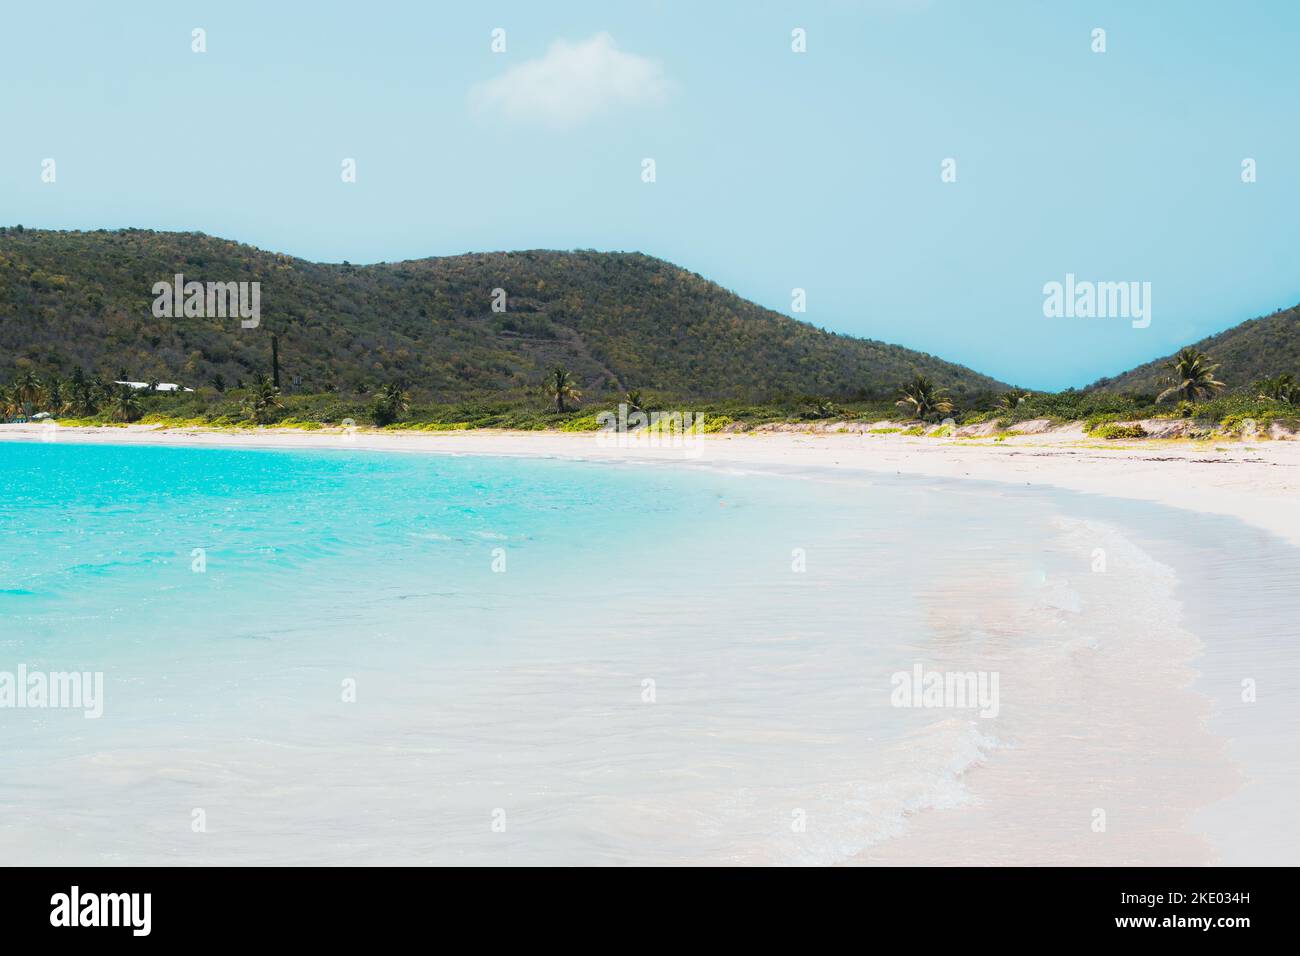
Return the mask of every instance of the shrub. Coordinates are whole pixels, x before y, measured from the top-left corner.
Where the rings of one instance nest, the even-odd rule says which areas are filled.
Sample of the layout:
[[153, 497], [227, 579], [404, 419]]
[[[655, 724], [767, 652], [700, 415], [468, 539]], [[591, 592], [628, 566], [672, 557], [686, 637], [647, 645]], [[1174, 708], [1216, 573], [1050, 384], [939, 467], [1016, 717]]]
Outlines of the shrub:
[[560, 426], [560, 431], [569, 432], [595, 431], [600, 429], [600, 425], [597, 419], [597, 414], [593, 413], [565, 421]]
[[1245, 414], [1234, 414], [1226, 417], [1219, 423], [1219, 431], [1224, 434], [1231, 435], [1241, 435], [1247, 430], [1247, 423], [1252, 423], [1255, 434], [1266, 434], [1269, 426], [1276, 417], [1269, 415], [1260, 416]]
[[1147, 437], [1147, 431], [1139, 424], [1104, 423], [1092, 429], [1091, 434], [1097, 437], [1109, 440], [1136, 439]]

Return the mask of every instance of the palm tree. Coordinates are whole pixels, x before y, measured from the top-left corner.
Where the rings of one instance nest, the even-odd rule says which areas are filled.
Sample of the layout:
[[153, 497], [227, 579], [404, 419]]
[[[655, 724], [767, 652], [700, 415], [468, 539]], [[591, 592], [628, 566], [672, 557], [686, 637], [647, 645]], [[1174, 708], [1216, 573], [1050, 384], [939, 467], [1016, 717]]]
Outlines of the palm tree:
[[935, 386], [929, 379], [918, 374], [900, 389], [900, 397], [895, 403], [898, 407], [911, 409], [915, 418], [924, 420], [938, 414], [945, 414], [952, 411], [953, 406], [943, 391]]
[[136, 420], [140, 414], [140, 402], [135, 390], [131, 385], [118, 385], [111, 396], [109, 406], [110, 413], [114, 420], [124, 422], [130, 422]]
[[998, 403], [998, 407], [1003, 410], [1009, 411], [1013, 411], [1023, 402], [1029, 397], [1031, 393], [1022, 389], [1013, 387], [1001, 396]]
[[1262, 380], [1255, 385], [1260, 399], [1277, 401], [1291, 405], [1300, 405], [1300, 384], [1296, 383], [1290, 373], [1283, 373], [1275, 378]]
[[71, 386], [70, 405], [71, 410], [78, 415], [89, 416], [96, 414], [98, 410], [98, 403], [97, 386], [91, 381], [84, 379], [79, 380], [74, 379]]
[[574, 380], [570, 372], [561, 367], [556, 366], [548, 375], [545, 386], [545, 393], [548, 399], [554, 401], [557, 413], [567, 413], [566, 400], [572, 401], [576, 404], [581, 403], [581, 394], [576, 387]]
[[384, 385], [377, 391], [372, 413], [376, 425], [382, 427], [397, 421], [410, 409], [410, 397], [406, 392], [402, 383], [395, 381]]
[[93, 406], [93, 384], [86, 376], [83, 370], [79, 365], [64, 385], [62, 396], [65, 404], [65, 410], [76, 414], [87, 415], [93, 415], [96, 410]]
[[280, 390], [261, 372], [257, 373], [242, 402], [245, 414], [257, 424], [264, 424], [274, 410], [283, 407], [280, 398]]
[[110, 402], [119, 387], [115, 380], [103, 377], [99, 377], [94, 383], [93, 387], [96, 403], [103, 404]]
[[810, 403], [812, 417], [818, 419], [832, 418], [838, 414], [838, 409], [835, 403], [829, 398], [815, 398]]
[[15, 379], [12, 386], [15, 397], [22, 407], [22, 414], [26, 417], [30, 417], [32, 407], [39, 401], [41, 394], [41, 382], [30, 369], [24, 369]]
[[1209, 397], [1225, 387], [1225, 383], [1212, 378], [1219, 365], [1210, 365], [1208, 355], [1194, 348], [1188, 347], [1179, 351], [1175, 358], [1165, 366], [1173, 371], [1173, 375], [1167, 380], [1170, 387], [1157, 396], [1156, 403], [1176, 394], [1181, 399], [1194, 402], [1202, 396]]
[[69, 386], [56, 377], [51, 376], [44, 385], [42, 401], [45, 411], [56, 417], [66, 412], [69, 405], [70, 390]]
[[629, 411], [645, 411], [641, 389], [629, 389], [625, 395], [624, 401], [627, 406]]
[[22, 405], [17, 396], [17, 390], [12, 386], [0, 386], [0, 420], [7, 420], [18, 417], [22, 414]]

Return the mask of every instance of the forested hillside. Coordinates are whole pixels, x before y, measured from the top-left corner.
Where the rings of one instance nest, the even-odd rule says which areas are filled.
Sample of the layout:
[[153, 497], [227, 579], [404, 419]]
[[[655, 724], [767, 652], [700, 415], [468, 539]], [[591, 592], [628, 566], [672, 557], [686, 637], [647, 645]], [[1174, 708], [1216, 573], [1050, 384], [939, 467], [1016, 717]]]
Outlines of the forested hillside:
[[[834, 334], [764, 309], [676, 265], [641, 254], [544, 251], [476, 254], [364, 266], [317, 264], [200, 234], [145, 231], [56, 232], [0, 228], [0, 381], [22, 370], [66, 376], [79, 366], [89, 374], [195, 386], [234, 385], [270, 368], [270, 335], [277, 334], [286, 391], [364, 393], [384, 382], [401, 381], [418, 394], [451, 399], [532, 389], [555, 364], [565, 366], [585, 390], [646, 388], [683, 396], [761, 398], [789, 394], [885, 395], [914, 373], [922, 373], [959, 395], [996, 387], [999, 383], [963, 367], [901, 347]], [[238, 319], [154, 317], [153, 285], [178, 273], [196, 282], [260, 282], [262, 321], [257, 329], [241, 329]], [[506, 312], [492, 311], [493, 289], [506, 290]]]
[[[1300, 375], [1300, 305], [1265, 317], [1249, 320], [1217, 334], [1191, 344], [1192, 348], [1207, 353], [1211, 361], [1219, 365], [1216, 375], [1224, 381], [1229, 391], [1254, 391], [1253, 384], [1260, 380], [1284, 374]], [[1172, 356], [1147, 363], [1115, 377], [1101, 380], [1092, 387], [1109, 392], [1150, 394], [1159, 393], [1170, 373], [1167, 366]]]

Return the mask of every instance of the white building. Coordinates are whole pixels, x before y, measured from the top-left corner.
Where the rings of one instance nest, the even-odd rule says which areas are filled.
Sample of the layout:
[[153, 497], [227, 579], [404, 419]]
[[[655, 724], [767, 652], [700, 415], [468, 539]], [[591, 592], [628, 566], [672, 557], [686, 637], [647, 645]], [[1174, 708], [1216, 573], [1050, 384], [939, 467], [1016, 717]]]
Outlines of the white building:
[[[158, 383], [156, 391], [163, 392], [179, 391], [186, 392], [193, 392], [193, 388], [182, 387], [174, 383]], [[125, 381], [115, 381], [114, 384], [126, 385], [136, 390], [148, 388], [149, 384], [145, 382]]]

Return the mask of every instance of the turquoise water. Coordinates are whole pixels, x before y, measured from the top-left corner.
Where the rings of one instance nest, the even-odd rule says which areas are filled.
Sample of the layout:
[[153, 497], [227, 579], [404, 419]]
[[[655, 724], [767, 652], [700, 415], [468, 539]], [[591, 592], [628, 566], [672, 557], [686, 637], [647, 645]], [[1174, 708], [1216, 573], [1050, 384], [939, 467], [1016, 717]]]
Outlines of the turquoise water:
[[[169, 863], [827, 863], [852, 859], [908, 832], [916, 813], [966, 807], [990, 799], [967, 788], [969, 773], [1048, 724], [1061, 706], [1051, 689], [1076, 677], [1077, 653], [1115, 630], [1118, 579], [1086, 574], [1090, 551], [1110, 530], [1061, 524], [1062, 516], [1106, 509], [1055, 495], [901, 479], [844, 480], [752, 474], [720, 469], [341, 451], [258, 451], [0, 442], [0, 671], [103, 672], [103, 717], [89, 720], [77, 709], [0, 709], [0, 851], [8, 862]], [[917, 663], [1002, 672], [1005, 698], [995, 721], [967, 711], [891, 708], [890, 676]], [[1159, 649], [1193, 658], [1196, 639], [1176, 632]], [[1098, 715], [1099, 742], [1119, 715]]]

